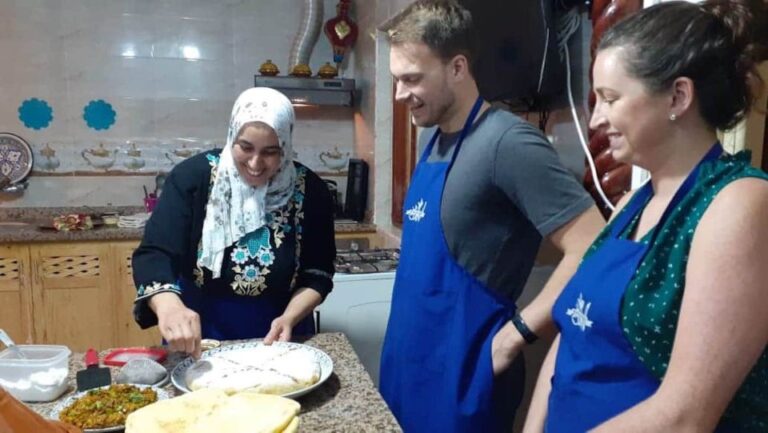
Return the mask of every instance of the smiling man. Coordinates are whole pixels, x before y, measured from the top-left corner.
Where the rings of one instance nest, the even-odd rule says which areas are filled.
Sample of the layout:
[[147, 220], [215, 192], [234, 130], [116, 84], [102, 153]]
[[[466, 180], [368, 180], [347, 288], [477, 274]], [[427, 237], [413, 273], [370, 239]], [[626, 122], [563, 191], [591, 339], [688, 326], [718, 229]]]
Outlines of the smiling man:
[[[394, 289], [391, 313], [382, 355], [381, 393], [406, 432], [509, 432], [524, 389], [523, 358], [517, 356], [524, 345], [552, 331], [550, 311], [555, 298], [575, 270], [579, 260], [604, 223], [591, 198], [561, 164], [555, 151], [536, 128], [509, 112], [493, 108], [480, 97], [473, 73], [473, 56], [471, 50], [472, 19], [470, 13], [455, 1], [417, 0], [382, 26], [391, 44], [390, 68], [396, 83], [396, 99], [410, 106], [413, 123], [426, 129], [419, 140], [423, 154], [413, 176], [404, 207], [402, 252]], [[525, 310], [518, 312], [514, 303], [524, 287], [543, 237], [548, 239], [565, 254], [545, 288]]]

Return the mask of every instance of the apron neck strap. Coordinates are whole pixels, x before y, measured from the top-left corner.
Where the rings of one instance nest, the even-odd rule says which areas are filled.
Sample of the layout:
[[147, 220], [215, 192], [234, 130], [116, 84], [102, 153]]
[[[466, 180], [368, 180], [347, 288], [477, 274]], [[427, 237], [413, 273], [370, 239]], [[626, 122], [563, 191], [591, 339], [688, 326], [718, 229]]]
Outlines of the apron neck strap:
[[[704, 163], [718, 159], [723, 154], [723, 149], [720, 143], [716, 142], [688, 175], [676, 192], [652, 232], [650, 242], [651, 244], [655, 240], [658, 232], [656, 228], [661, 227], [671, 212], [694, 187], [700, 168]], [[626, 211], [619, 215], [611, 230], [611, 236], [616, 239], [627, 227], [631, 222], [645, 207], [647, 203], [653, 195], [653, 188], [652, 184], [649, 180], [635, 195], [627, 206]]]
[[[483, 101], [482, 97], [478, 96], [467, 118], [454, 148], [449, 166], [449, 171], [458, 154], [459, 149], [464, 139], [468, 134], [477, 115], [482, 105]], [[428, 145], [422, 155], [419, 162], [425, 162], [428, 158], [441, 132], [439, 126], [431, 138]]]

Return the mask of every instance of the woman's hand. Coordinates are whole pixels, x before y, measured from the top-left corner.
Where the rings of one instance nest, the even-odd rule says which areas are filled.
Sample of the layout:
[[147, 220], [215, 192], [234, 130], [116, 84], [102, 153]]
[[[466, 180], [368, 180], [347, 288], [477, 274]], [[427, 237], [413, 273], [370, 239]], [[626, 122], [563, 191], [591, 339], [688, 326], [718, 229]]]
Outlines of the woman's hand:
[[290, 341], [294, 325], [292, 321], [284, 315], [277, 318], [272, 321], [270, 330], [264, 338], [264, 344], [269, 345], [276, 341], [282, 341], [280, 342]]
[[150, 298], [149, 305], [158, 316], [158, 326], [162, 336], [168, 343], [172, 351], [186, 352], [198, 360], [201, 354], [201, 328], [199, 315], [194, 311], [186, 307], [178, 295], [170, 292], [156, 294]]
[[271, 344], [275, 341], [290, 341], [293, 327], [299, 323], [319, 305], [322, 301], [322, 297], [316, 290], [309, 288], [302, 288], [296, 291], [282, 315], [272, 321], [270, 330], [265, 337], [263, 341], [267, 345]]

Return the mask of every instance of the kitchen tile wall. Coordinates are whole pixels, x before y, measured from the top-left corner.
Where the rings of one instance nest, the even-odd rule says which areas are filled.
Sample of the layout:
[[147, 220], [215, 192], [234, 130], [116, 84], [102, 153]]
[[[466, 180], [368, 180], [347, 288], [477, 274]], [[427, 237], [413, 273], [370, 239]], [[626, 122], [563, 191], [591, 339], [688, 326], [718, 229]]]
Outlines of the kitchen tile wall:
[[[269, 58], [286, 74], [292, 42], [301, 22], [303, 0], [5, 0], [0, 5], [0, 132], [11, 132], [24, 138], [33, 146], [37, 163], [27, 191], [22, 197], [0, 197], [0, 206], [76, 205], [87, 196], [90, 205], [127, 205], [140, 203], [142, 184], [152, 184], [150, 176], [130, 176], [170, 169], [183, 155], [223, 144], [231, 105], [239, 92], [252, 85], [254, 75], [262, 62]], [[316, 170], [339, 176], [339, 160], [355, 154], [354, 108], [298, 108], [294, 147], [299, 160]], [[53, 120], [43, 129], [27, 128], [19, 117], [19, 105], [31, 98], [43, 99], [53, 109]], [[115, 123], [107, 129], [90, 129], [83, 117], [83, 108], [92, 100], [105, 100], [116, 113]], [[309, 63], [314, 70], [333, 57], [329, 43], [321, 32]], [[336, 0], [324, 0], [325, 21], [335, 15]], [[345, 76], [355, 79], [355, 53], [349, 55]], [[108, 157], [95, 157], [90, 151], [102, 145], [109, 151]], [[132, 142], [141, 153], [139, 164], [127, 151], [132, 150]], [[50, 174], [73, 174], [64, 178], [46, 176]], [[56, 152], [53, 157], [49, 151], [40, 153], [46, 146]], [[120, 176], [92, 176], [107, 173]]]

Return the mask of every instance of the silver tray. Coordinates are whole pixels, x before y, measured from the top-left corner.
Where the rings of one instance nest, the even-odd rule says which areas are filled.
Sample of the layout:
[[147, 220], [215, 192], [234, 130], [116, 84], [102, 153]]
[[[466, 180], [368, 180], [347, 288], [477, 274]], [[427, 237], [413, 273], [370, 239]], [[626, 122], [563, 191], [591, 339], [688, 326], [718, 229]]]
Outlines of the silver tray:
[[23, 138], [11, 133], [0, 133], [0, 176], [7, 176], [11, 181], [11, 185], [21, 182], [28, 176], [32, 169], [33, 163], [33, 154], [30, 146]]
[[[276, 342], [272, 345], [308, 351], [314, 356], [320, 366], [320, 379], [313, 385], [288, 393], [282, 395], [282, 397], [291, 398], [296, 398], [304, 395], [314, 390], [323, 384], [330, 376], [333, 370], [333, 362], [328, 354], [314, 347], [298, 343], [282, 342]], [[188, 387], [186, 381], [186, 372], [197, 361], [190, 357], [175, 366], [171, 373], [171, 382], [178, 390], [186, 393], [191, 391]], [[241, 343], [224, 346], [203, 352], [201, 359], [216, 357], [219, 353], [248, 349], [263, 345], [263, 342], [251, 342], [249, 343]]]
[[[49, 419], [59, 420], [59, 414], [68, 406], [78, 399], [86, 395], [89, 390], [78, 392], [67, 397], [66, 398], [55, 403], [49, 414]], [[147, 388], [151, 388], [157, 393], [158, 401], [168, 399], [172, 397], [169, 392], [155, 386], [131, 384], [141, 389]], [[83, 429], [83, 433], [102, 433], [123, 431], [125, 426], [123, 425], [117, 425], [117, 426], [95, 429]], [[104, 387], [94, 388], [95, 389], [105, 389], [109, 387], [104, 385]]]

